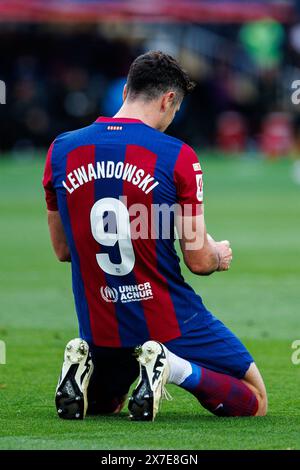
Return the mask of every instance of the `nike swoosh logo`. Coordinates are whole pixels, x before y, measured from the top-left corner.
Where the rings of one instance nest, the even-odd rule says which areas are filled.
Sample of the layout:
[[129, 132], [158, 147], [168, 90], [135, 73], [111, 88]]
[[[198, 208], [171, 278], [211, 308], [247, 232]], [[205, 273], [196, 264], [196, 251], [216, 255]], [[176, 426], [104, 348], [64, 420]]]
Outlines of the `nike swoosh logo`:
[[224, 407], [223, 403], [219, 404], [213, 411], [217, 411], [219, 409]]

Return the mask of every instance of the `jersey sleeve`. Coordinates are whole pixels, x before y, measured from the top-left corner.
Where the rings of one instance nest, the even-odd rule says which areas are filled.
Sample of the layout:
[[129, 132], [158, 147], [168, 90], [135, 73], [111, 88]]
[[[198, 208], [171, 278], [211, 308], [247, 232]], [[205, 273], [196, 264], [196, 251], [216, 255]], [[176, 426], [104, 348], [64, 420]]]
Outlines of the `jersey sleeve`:
[[179, 153], [174, 170], [174, 182], [176, 187], [177, 201], [182, 207], [182, 214], [193, 216], [203, 214], [203, 175], [200, 163], [196, 154], [192, 148], [185, 144], [183, 144]]
[[45, 197], [47, 208], [50, 211], [57, 211], [58, 207], [56, 193], [55, 189], [53, 185], [52, 176], [52, 162], [51, 162], [54, 143], [52, 143], [48, 151], [45, 166], [44, 172], [43, 181], [42, 181], [45, 193]]

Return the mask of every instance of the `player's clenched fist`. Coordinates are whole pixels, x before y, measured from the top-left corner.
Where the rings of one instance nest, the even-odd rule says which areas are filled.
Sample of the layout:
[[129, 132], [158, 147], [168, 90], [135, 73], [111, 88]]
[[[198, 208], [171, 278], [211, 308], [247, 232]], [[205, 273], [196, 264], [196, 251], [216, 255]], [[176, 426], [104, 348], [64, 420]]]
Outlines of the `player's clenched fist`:
[[228, 240], [224, 240], [219, 242], [217, 242], [208, 234], [207, 233], [207, 238], [210, 244], [213, 245], [217, 253], [219, 260], [219, 264], [217, 270], [218, 271], [225, 271], [229, 269], [232, 259], [232, 250], [230, 246], [230, 242]]
[[216, 247], [219, 258], [219, 266], [217, 270], [220, 271], [225, 271], [229, 269], [232, 259], [232, 250], [230, 246], [230, 242], [228, 240], [224, 240], [219, 242], [215, 242], [215, 247]]

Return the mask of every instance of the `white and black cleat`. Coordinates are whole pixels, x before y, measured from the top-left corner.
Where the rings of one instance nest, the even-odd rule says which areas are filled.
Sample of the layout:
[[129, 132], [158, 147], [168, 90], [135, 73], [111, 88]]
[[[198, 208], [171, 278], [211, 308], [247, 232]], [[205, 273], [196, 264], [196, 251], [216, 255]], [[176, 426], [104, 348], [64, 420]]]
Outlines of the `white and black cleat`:
[[130, 398], [128, 406], [130, 414], [130, 419], [134, 421], [154, 421], [156, 415], [158, 411], [161, 400], [163, 397], [170, 399], [169, 395], [166, 391], [165, 387], [169, 374], [169, 367], [167, 357], [167, 350], [163, 345], [155, 341], [149, 341], [136, 348], [136, 355], [140, 365], [140, 374], [139, 381]]
[[88, 407], [87, 392], [89, 383], [93, 370], [93, 365], [87, 342], [79, 338], [77, 338], [70, 341], [65, 348], [64, 361], [60, 377], [56, 391], [55, 400], [58, 416], [63, 419], [84, 419]]

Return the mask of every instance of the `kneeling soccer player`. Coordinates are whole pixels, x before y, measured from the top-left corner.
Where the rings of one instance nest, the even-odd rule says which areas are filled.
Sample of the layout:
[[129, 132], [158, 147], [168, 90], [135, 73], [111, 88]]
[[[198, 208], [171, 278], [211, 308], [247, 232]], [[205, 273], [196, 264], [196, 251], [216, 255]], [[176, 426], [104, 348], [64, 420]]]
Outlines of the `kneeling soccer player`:
[[55, 139], [48, 152], [43, 182], [46, 194], [49, 228], [53, 246], [59, 261], [71, 261], [74, 298], [79, 324], [80, 338], [70, 341], [66, 347], [64, 363], [56, 392], [56, 407], [60, 418], [81, 419], [87, 414], [118, 413], [123, 407], [130, 387], [139, 376], [139, 381], [129, 401], [131, 420], [154, 420], [167, 383], [176, 384], [193, 394], [206, 409], [219, 416], [264, 416], [267, 409], [267, 398], [264, 383], [252, 357], [237, 337], [206, 309], [200, 296], [184, 281], [174, 246], [174, 225], [177, 225], [184, 261], [193, 274], [202, 275], [228, 270], [232, 259], [232, 252], [228, 241], [215, 242], [207, 233], [204, 220], [202, 170], [196, 154], [187, 144], [164, 133], [179, 109], [184, 96], [192, 90], [193, 84], [177, 62], [169, 55], [153, 51], [137, 58], [131, 65], [123, 95], [124, 103], [114, 118], [101, 117], [87, 127], [62, 134]]

